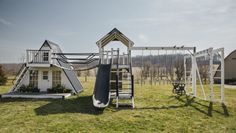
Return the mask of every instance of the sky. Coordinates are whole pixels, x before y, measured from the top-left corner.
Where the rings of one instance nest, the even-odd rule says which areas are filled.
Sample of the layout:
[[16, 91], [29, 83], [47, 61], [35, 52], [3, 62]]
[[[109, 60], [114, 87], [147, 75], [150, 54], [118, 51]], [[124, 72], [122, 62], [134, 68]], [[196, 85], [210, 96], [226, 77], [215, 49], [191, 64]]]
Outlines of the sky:
[[60, 45], [64, 52], [99, 52], [95, 43], [106, 34], [115, 27], [118, 29], [134, 42], [136, 46], [189, 46], [197, 46], [197, 51], [212, 47], [217, 48], [224, 47], [226, 56], [236, 48], [236, 0], [118, 0], [29, 0], [0, 0], [0, 63], [12, 63], [21, 62], [22, 58], [25, 54], [27, 49], [39, 49], [45, 39], [47, 39]]

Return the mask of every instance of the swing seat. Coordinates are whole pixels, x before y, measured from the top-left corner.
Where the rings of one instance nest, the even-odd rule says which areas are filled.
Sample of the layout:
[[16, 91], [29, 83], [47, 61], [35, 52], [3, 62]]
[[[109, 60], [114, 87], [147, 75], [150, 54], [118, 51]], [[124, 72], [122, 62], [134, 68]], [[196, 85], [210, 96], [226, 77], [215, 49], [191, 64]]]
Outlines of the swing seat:
[[172, 83], [173, 87], [172, 91], [174, 94], [183, 95], [181, 94], [186, 94], [185, 87], [185, 83]]

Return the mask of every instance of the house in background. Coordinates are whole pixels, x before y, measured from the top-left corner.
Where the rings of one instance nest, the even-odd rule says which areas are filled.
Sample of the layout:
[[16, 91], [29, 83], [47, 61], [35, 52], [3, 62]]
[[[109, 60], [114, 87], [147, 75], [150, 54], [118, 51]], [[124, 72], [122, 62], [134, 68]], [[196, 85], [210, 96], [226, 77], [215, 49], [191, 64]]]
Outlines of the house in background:
[[63, 58], [63, 55], [56, 55], [52, 53], [62, 53], [62, 51], [58, 45], [50, 41], [46, 40], [45, 41], [39, 50], [28, 50], [26, 51], [27, 55], [26, 63], [25, 63], [20, 72], [13, 87], [10, 92], [14, 92], [16, 91], [23, 85], [27, 86], [30, 85], [37, 88], [42, 92], [47, 92], [47, 89], [50, 88], [55, 87], [59, 85], [63, 86], [68, 89], [73, 93], [78, 93], [82, 91], [82, 86], [80, 82], [77, 78], [75, 71], [71, 71], [72, 67], [70, 64], [65, 62], [61, 61], [58, 56], [62, 56], [60, 58]]
[[[225, 73], [225, 83], [228, 84], [236, 84], [236, 50], [232, 51], [224, 60], [225, 64], [225, 69], [224, 67]], [[216, 77], [220, 77], [220, 73], [221, 72], [217, 71], [216, 72], [214, 76], [216, 78]], [[220, 83], [220, 81], [218, 79], [215, 79], [215, 83]], [[217, 70], [221, 70], [220, 69], [220, 67], [221, 67], [220, 65]]]

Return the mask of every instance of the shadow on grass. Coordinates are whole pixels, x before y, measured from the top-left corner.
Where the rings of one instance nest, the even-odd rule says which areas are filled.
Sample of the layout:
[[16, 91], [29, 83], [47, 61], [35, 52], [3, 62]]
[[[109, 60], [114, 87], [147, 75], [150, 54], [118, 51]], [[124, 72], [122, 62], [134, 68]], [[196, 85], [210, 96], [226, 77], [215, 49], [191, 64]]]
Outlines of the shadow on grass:
[[168, 105], [168, 106], [154, 107], [150, 107], [136, 108], [137, 109], [151, 109], [155, 110], [168, 109], [174, 109], [183, 107], [187, 107], [184, 105]]
[[[211, 117], [213, 116], [213, 112], [223, 115], [226, 117], [229, 116], [229, 113], [226, 105], [225, 104], [221, 104], [220, 108], [218, 107], [217, 106], [214, 110], [213, 108], [213, 104], [212, 102], [202, 101], [202, 102], [197, 100], [196, 101], [194, 97], [186, 96], [170, 96], [173, 97], [177, 100], [183, 103], [184, 104], [176, 105], [164, 105], [157, 107], [159, 106], [151, 107], [144, 107], [134, 108], [137, 109], [150, 109], [154, 110], [169, 109], [175, 109], [180, 108], [187, 107], [189, 106], [202, 113], [206, 115]], [[222, 106], [223, 111], [220, 111], [220, 110]], [[216, 105], [219, 103], [215, 103]]]
[[71, 99], [59, 100], [55, 100], [49, 101], [51, 102], [47, 104], [35, 109], [36, 114], [39, 115], [60, 114], [65, 113], [78, 113], [87, 114], [98, 115], [103, 113], [103, 110], [97, 110], [97, 109], [93, 107], [92, 98], [91, 96], [82, 96], [80, 97], [75, 98]]
[[229, 113], [227, 107], [223, 102], [222, 105], [222, 106], [224, 113], [225, 116], [229, 116]]
[[[185, 106], [190, 106], [197, 110], [198, 111], [211, 117], [213, 116], [212, 114], [213, 112], [226, 116], [226, 117], [229, 116], [228, 110], [226, 105], [225, 104], [221, 104], [223, 111], [223, 112], [220, 111], [215, 109], [214, 111], [213, 106], [213, 102], [208, 102], [204, 101], [202, 103], [198, 101], [196, 101], [194, 97], [191, 97], [191, 98], [188, 96], [186, 96], [186, 100], [183, 99], [183, 97], [177, 96], [176, 95], [176, 99], [180, 101], [181, 102], [185, 103]], [[208, 104], [209, 103], [209, 106]]]
[[[173, 104], [175, 105], [169, 105], [155, 106], [147, 107], [149, 106], [145, 107], [139, 107], [134, 109], [138, 109], [139, 111], [139, 109], [143, 110], [148, 109], [156, 110], [169, 109], [174, 109], [186, 107], [188, 105], [184, 104], [177, 105]], [[176, 100], [176, 97], [175, 99], [176, 96], [169, 96], [169, 98], [168, 102], [170, 102]], [[190, 101], [192, 100], [188, 101], [189, 102], [192, 102]], [[191, 103], [187, 103], [189, 104]]]

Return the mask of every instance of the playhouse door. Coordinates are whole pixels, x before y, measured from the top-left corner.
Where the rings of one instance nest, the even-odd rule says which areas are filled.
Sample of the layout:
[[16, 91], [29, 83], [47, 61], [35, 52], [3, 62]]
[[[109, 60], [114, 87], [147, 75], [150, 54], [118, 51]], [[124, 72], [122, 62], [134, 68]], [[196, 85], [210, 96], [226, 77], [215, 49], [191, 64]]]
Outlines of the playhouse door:
[[48, 88], [50, 88], [50, 83], [49, 76], [49, 72], [47, 71], [42, 71], [41, 75], [42, 74], [41, 86], [40, 89], [42, 91], [47, 91]]

